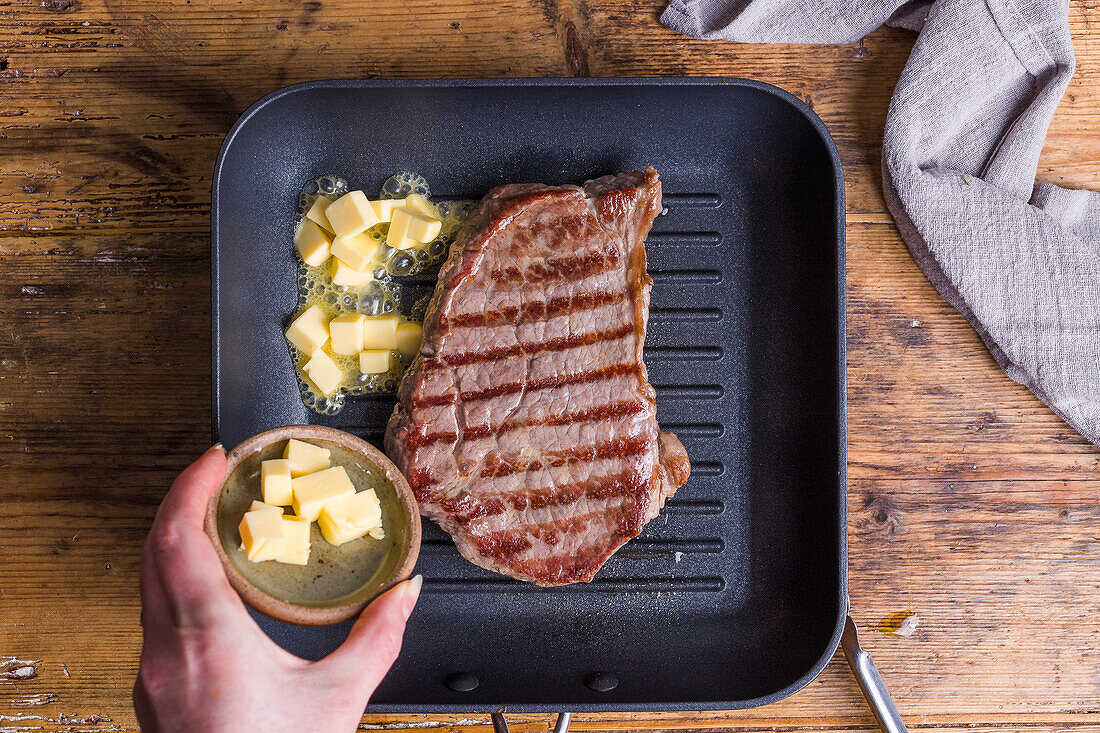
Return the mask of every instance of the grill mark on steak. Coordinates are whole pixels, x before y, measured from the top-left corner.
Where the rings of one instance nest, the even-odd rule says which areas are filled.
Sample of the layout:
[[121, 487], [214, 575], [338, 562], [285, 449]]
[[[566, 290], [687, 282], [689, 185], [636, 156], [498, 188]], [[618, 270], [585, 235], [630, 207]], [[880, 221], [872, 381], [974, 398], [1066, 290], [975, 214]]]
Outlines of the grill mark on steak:
[[609, 341], [615, 341], [633, 334], [634, 326], [628, 323], [609, 331], [586, 333], [573, 336], [556, 338], [544, 341], [520, 343], [513, 346], [490, 349], [479, 352], [468, 352], [451, 355], [445, 355], [441, 358], [446, 365], [455, 366], [494, 361], [506, 358], [543, 352], [552, 352]]
[[596, 476], [580, 482], [507, 493], [491, 500], [494, 508], [479, 516], [490, 516], [503, 512], [505, 503], [518, 511], [537, 510], [553, 506], [572, 504], [583, 498], [601, 500], [625, 496], [639, 490], [639, 477], [634, 470], [626, 470], [617, 474], [606, 476]]
[[472, 521], [484, 517], [499, 514], [505, 511], [504, 499], [494, 497], [482, 498], [466, 493], [460, 497], [440, 500], [440, 506], [449, 514], [453, 515], [455, 521], [463, 525], [467, 524]]
[[409, 435], [406, 440], [409, 446], [414, 450], [434, 443], [445, 442], [454, 442], [458, 440], [458, 433], [452, 432], [448, 433], [446, 432], [434, 433], [429, 435], [421, 431], [416, 431]]
[[562, 373], [574, 373], [579, 367], [586, 371], [596, 371], [631, 359], [633, 354], [633, 340], [628, 337], [616, 341], [604, 342], [597, 346], [592, 345], [568, 348], [536, 355], [534, 359], [524, 360], [514, 358], [500, 360], [491, 365], [477, 362], [453, 367], [438, 360], [425, 358], [421, 363], [421, 373], [424, 378], [422, 389], [429, 394], [456, 393], [462, 387], [486, 385], [486, 371], [492, 368], [495, 379], [507, 384], [522, 379], [530, 381], [552, 378]]
[[623, 363], [591, 371], [544, 378], [525, 383], [517, 382], [492, 387], [481, 390], [462, 391], [457, 395], [451, 393], [423, 396], [417, 395], [412, 398], [413, 407], [443, 406], [456, 403], [459, 399], [464, 402], [470, 402], [489, 399], [522, 392], [534, 392], [563, 386], [587, 384], [617, 376], [623, 376], [636, 372], [638, 368], [635, 363]]
[[517, 576], [530, 576], [538, 574], [556, 578], [559, 585], [590, 581], [593, 574], [590, 569], [593, 565], [599, 566], [605, 559], [598, 548], [583, 546], [571, 553], [538, 557], [530, 560], [519, 560], [510, 557], [506, 564]]
[[490, 276], [494, 281], [521, 281], [538, 284], [553, 281], [565, 281], [574, 280], [579, 274], [586, 278], [609, 271], [617, 265], [620, 258], [618, 252], [610, 248], [577, 255], [547, 259], [543, 262], [535, 262], [523, 270], [516, 266], [493, 269]]
[[519, 307], [508, 305], [502, 306], [497, 310], [453, 315], [446, 318], [446, 325], [451, 328], [517, 325], [542, 321], [549, 318], [597, 308], [606, 305], [622, 302], [629, 297], [629, 291], [624, 289], [612, 292], [589, 292], [554, 298], [544, 301], [528, 302]]
[[485, 537], [472, 536], [472, 540], [481, 554], [502, 559], [512, 556], [517, 553], [532, 548], [532, 543], [516, 531], [507, 531], [494, 533]]
[[[564, 451], [613, 440], [620, 436], [640, 436], [652, 441], [652, 426], [646, 422], [646, 412], [617, 419], [578, 423], [568, 429], [541, 426], [467, 442], [459, 441], [456, 431], [453, 440], [440, 442], [418, 449], [417, 460], [409, 470], [421, 467], [427, 468], [432, 475], [446, 486], [446, 493], [453, 494], [460, 491], [485, 488], [475, 478], [486, 457], [493, 452], [516, 455], [528, 453], [540, 446], [551, 446]], [[654, 441], [652, 450], [648, 451], [646, 461], [655, 456], [658, 448]], [[427, 516], [432, 516], [432, 507], [423, 507]], [[410, 431], [405, 431], [400, 438], [404, 441]], [[425, 428], [419, 427], [417, 433]]]
[[608, 176], [577, 186], [508, 185], [495, 189], [481, 201], [457, 237], [426, 313], [422, 349], [404, 377], [386, 436], [386, 449], [409, 478], [423, 513], [451, 534], [460, 553], [476, 565], [545, 586], [589, 580], [613, 552], [638, 532], [689, 474], [687, 456], [676, 437], [658, 430], [654, 392], [642, 361], [651, 279], [646, 272], [644, 239], [661, 208], [658, 176], [651, 170]]
[[609, 512], [595, 511], [572, 517], [552, 520], [536, 524], [525, 524], [512, 529], [494, 531], [484, 535], [472, 534], [472, 539], [484, 553], [504, 560], [517, 553], [533, 547], [529, 537], [551, 546], [559, 544], [563, 536], [580, 533], [588, 528], [590, 522], [598, 518], [607, 523], [609, 529], [618, 536], [630, 536], [636, 525], [636, 514], [633, 503], [626, 498], [622, 503]]
[[[498, 515], [510, 508], [519, 511], [534, 511], [573, 504], [582, 499], [602, 500], [626, 496], [638, 490], [640, 479], [635, 471], [625, 470], [616, 474], [595, 476], [573, 483], [507, 492], [486, 496], [465, 493], [458, 497], [438, 497], [434, 499], [450, 514], [452, 519], [462, 525], [467, 525], [477, 520]], [[537, 526], [541, 522], [528, 522], [515, 526], [516, 530], [528, 526]]]
[[485, 425], [469, 427], [463, 433], [463, 438], [469, 440], [536, 426], [566, 426], [574, 423], [608, 419], [638, 414], [645, 410], [645, 406], [639, 401], [617, 401], [592, 406], [584, 409], [564, 412], [527, 420], [507, 420], [500, 426], [494, 429], [492, 425]]
[[[539, 472], [549, 472], [546, 479], [553, 482], [553, 469], [574, 468], [636, 456], [653, 448], [645, 436], [615, 437], [609, 440], [562, 450], [546, 450], [534, 457], [494, 450], [490, 451], [483, 459], [478, 477], [486, 480], [483, 488], [494, 486], [502, 480], [522, 474], [526, 477], [518, 481], [532, 481], [531, 476]], [[438, 498], [430, 490], [440, 482], [426, 468], [419, 468], [409, 473], [408, 480], [420, 502]], [[513, 493], [519, 489], [504, 489], [500, 493]], [[584, 470], [591, 471], [595, 469], [590, 465]], [[499, 480], [494, 483], [489, 482], [493, 479]]]
[[538, 458], [528, 459], [518, 456], [510, 456], [496, 452], [486, 457], [480, 474], [480, 478], [495, 478], [508, 476], [516, 473], [534, 471], [550, 467], [558, 467], [582, 463], [587, 463], [604, 458], [624, 457], [641, 453], [650, 446], [645, 437], [635, 436], [620, 438], [593, 445], [562, 451], [546, 451]]
[[436, 480], [428, 469], [423, 467], [419, 467], [409, 472], [407, 479], [418, 501], [426, 501], [427, 497], [425, 490], [436, 482]]
[[[490, 425], [482, 425], [467, 427], [461, 431], [461, 436], [464, 441], [470, 441], [536, 426], [565, 426], [580, 422], [606, 419], [631, 415], [644, 411], [645, 406], [637, 402], [620, 402], [599, 405], [588, 409], [551, 415], [544, 418], [522, 421], [507, 421], [497, 428]], [[458, 434], [451, 432], [424, 434], [418, 442], [418, 446], [425, 446], [433, 443], [457, 440]]]

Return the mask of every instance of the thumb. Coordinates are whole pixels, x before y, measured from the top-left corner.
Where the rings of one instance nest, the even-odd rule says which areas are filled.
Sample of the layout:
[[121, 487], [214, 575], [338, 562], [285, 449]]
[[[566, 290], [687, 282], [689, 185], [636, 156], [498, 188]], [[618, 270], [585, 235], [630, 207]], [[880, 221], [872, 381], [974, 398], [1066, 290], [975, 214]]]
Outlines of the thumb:
[[316, 664], [340, 678], [357, 680], [373, 693], [397, 658], [400, 651], [406, 623], [418, 599], [423, 581], [421, 574], [396, 586], [374, 600], [360, 615], [344, 643], [327, 657]]

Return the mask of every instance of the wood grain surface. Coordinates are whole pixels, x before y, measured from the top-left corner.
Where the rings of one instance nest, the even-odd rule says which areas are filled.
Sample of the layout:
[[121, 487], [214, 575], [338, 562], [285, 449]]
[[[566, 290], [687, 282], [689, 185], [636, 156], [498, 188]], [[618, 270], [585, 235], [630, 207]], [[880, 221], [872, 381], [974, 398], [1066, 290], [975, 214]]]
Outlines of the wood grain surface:
[[[859, 45], [821, 46], [708, 44], [678, 37], [657, 24], [662, 0], [509, 0], [498, 2], [408, 0], [277, 2], [213, 0], [0, 0], [0, 731], [135, 731], [129, 697], [140, 646], [137, 591], [138, 550], [156, 507], [175, 474], [205, 447], [210, 433], [209, 190], [213, 161], [223, 136], [239, 113], [262, 94], [288, 83], [327, 77], [379, 77], [719, 75], [752, 77], [787, 88], [811, 104], [838, 140], [847, 178], [850, 465], [850, 583], [854, 617], [910, 728], [926, 731], [1100, 731], [1100, 453], [1000, 371], [963, 318], [944, 303], [916, 267], [886, 212], [880, 191], [879, 146], [890, 94], [915, 36], [901, 30], [878, 30]], [[837, 659], [808, 688], [775, 705], [744, 712], [578, 715], [575, 731], [864, 731], [875, 727], [842, 660]], [[1040, 169], [1041, 180], [1100, 189], [1100, 2], [1070, 4], [1079, 68], [1050, 130]], [[485, 716], [365, 716], [364, 730], [489, 731]], [[886, 633], [899, 613], [917, 613], [919, 629], [907, 638]], [[550, 716], [514, 716], [514, 731], [547, 731]]]

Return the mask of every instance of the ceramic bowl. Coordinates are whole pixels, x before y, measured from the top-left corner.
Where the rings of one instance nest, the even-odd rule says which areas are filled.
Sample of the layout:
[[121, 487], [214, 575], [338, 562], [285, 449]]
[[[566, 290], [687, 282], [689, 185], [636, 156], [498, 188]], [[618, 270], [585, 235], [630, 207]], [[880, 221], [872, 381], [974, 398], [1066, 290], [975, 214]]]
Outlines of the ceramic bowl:
[[[421, 543], [421, 523], [417, 504], [408, 483], [396, 466], [378, 449], [354, 435], [324, 426], [301, 425], [281, 427], [254, 435], [228, 452], [227, 481], [210, 499], [204, 525], [223, 564], [230, 583], [246, 603], [259, 612], [279, 620], [302, 625], [328, 625], [354, 618], [375, 597], [412, 575]], [[256, 563], [246, 559], [237, 525], [253, 500], [261, 500], [260, 465], [263, 460], [282, 457], [283, 449], [290, 438], [306, 441], [331, 450], [331, 465], [344, 465], [357, 489], [375, 488], [382, 506], [384, 537], [381, 541], [368, 536], [335, 547], [323, 539], [316, 523], [311, 526], [311, 551], [308, 565], [300, 566], [269, 561]]]

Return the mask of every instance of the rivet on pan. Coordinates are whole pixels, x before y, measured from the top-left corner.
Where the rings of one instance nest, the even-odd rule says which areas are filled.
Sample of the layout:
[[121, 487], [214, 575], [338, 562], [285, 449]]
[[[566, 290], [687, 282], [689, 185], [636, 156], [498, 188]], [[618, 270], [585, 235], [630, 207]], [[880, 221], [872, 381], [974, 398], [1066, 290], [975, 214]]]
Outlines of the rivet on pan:
[[479, 686], [479, 678], [473, 674], [466, 672], [456, 672], [448, 675], [444, 681], [445, 685], [451, 690], [457, 692], [471, 692]]
[[590, 689], [597, 692], [608, 692], [616, 688], [618, 684], [618, 680], [616, 676], [610, 673], [602, 672], [595, 672], [586, 676], [584, 680], [586, 686]]

